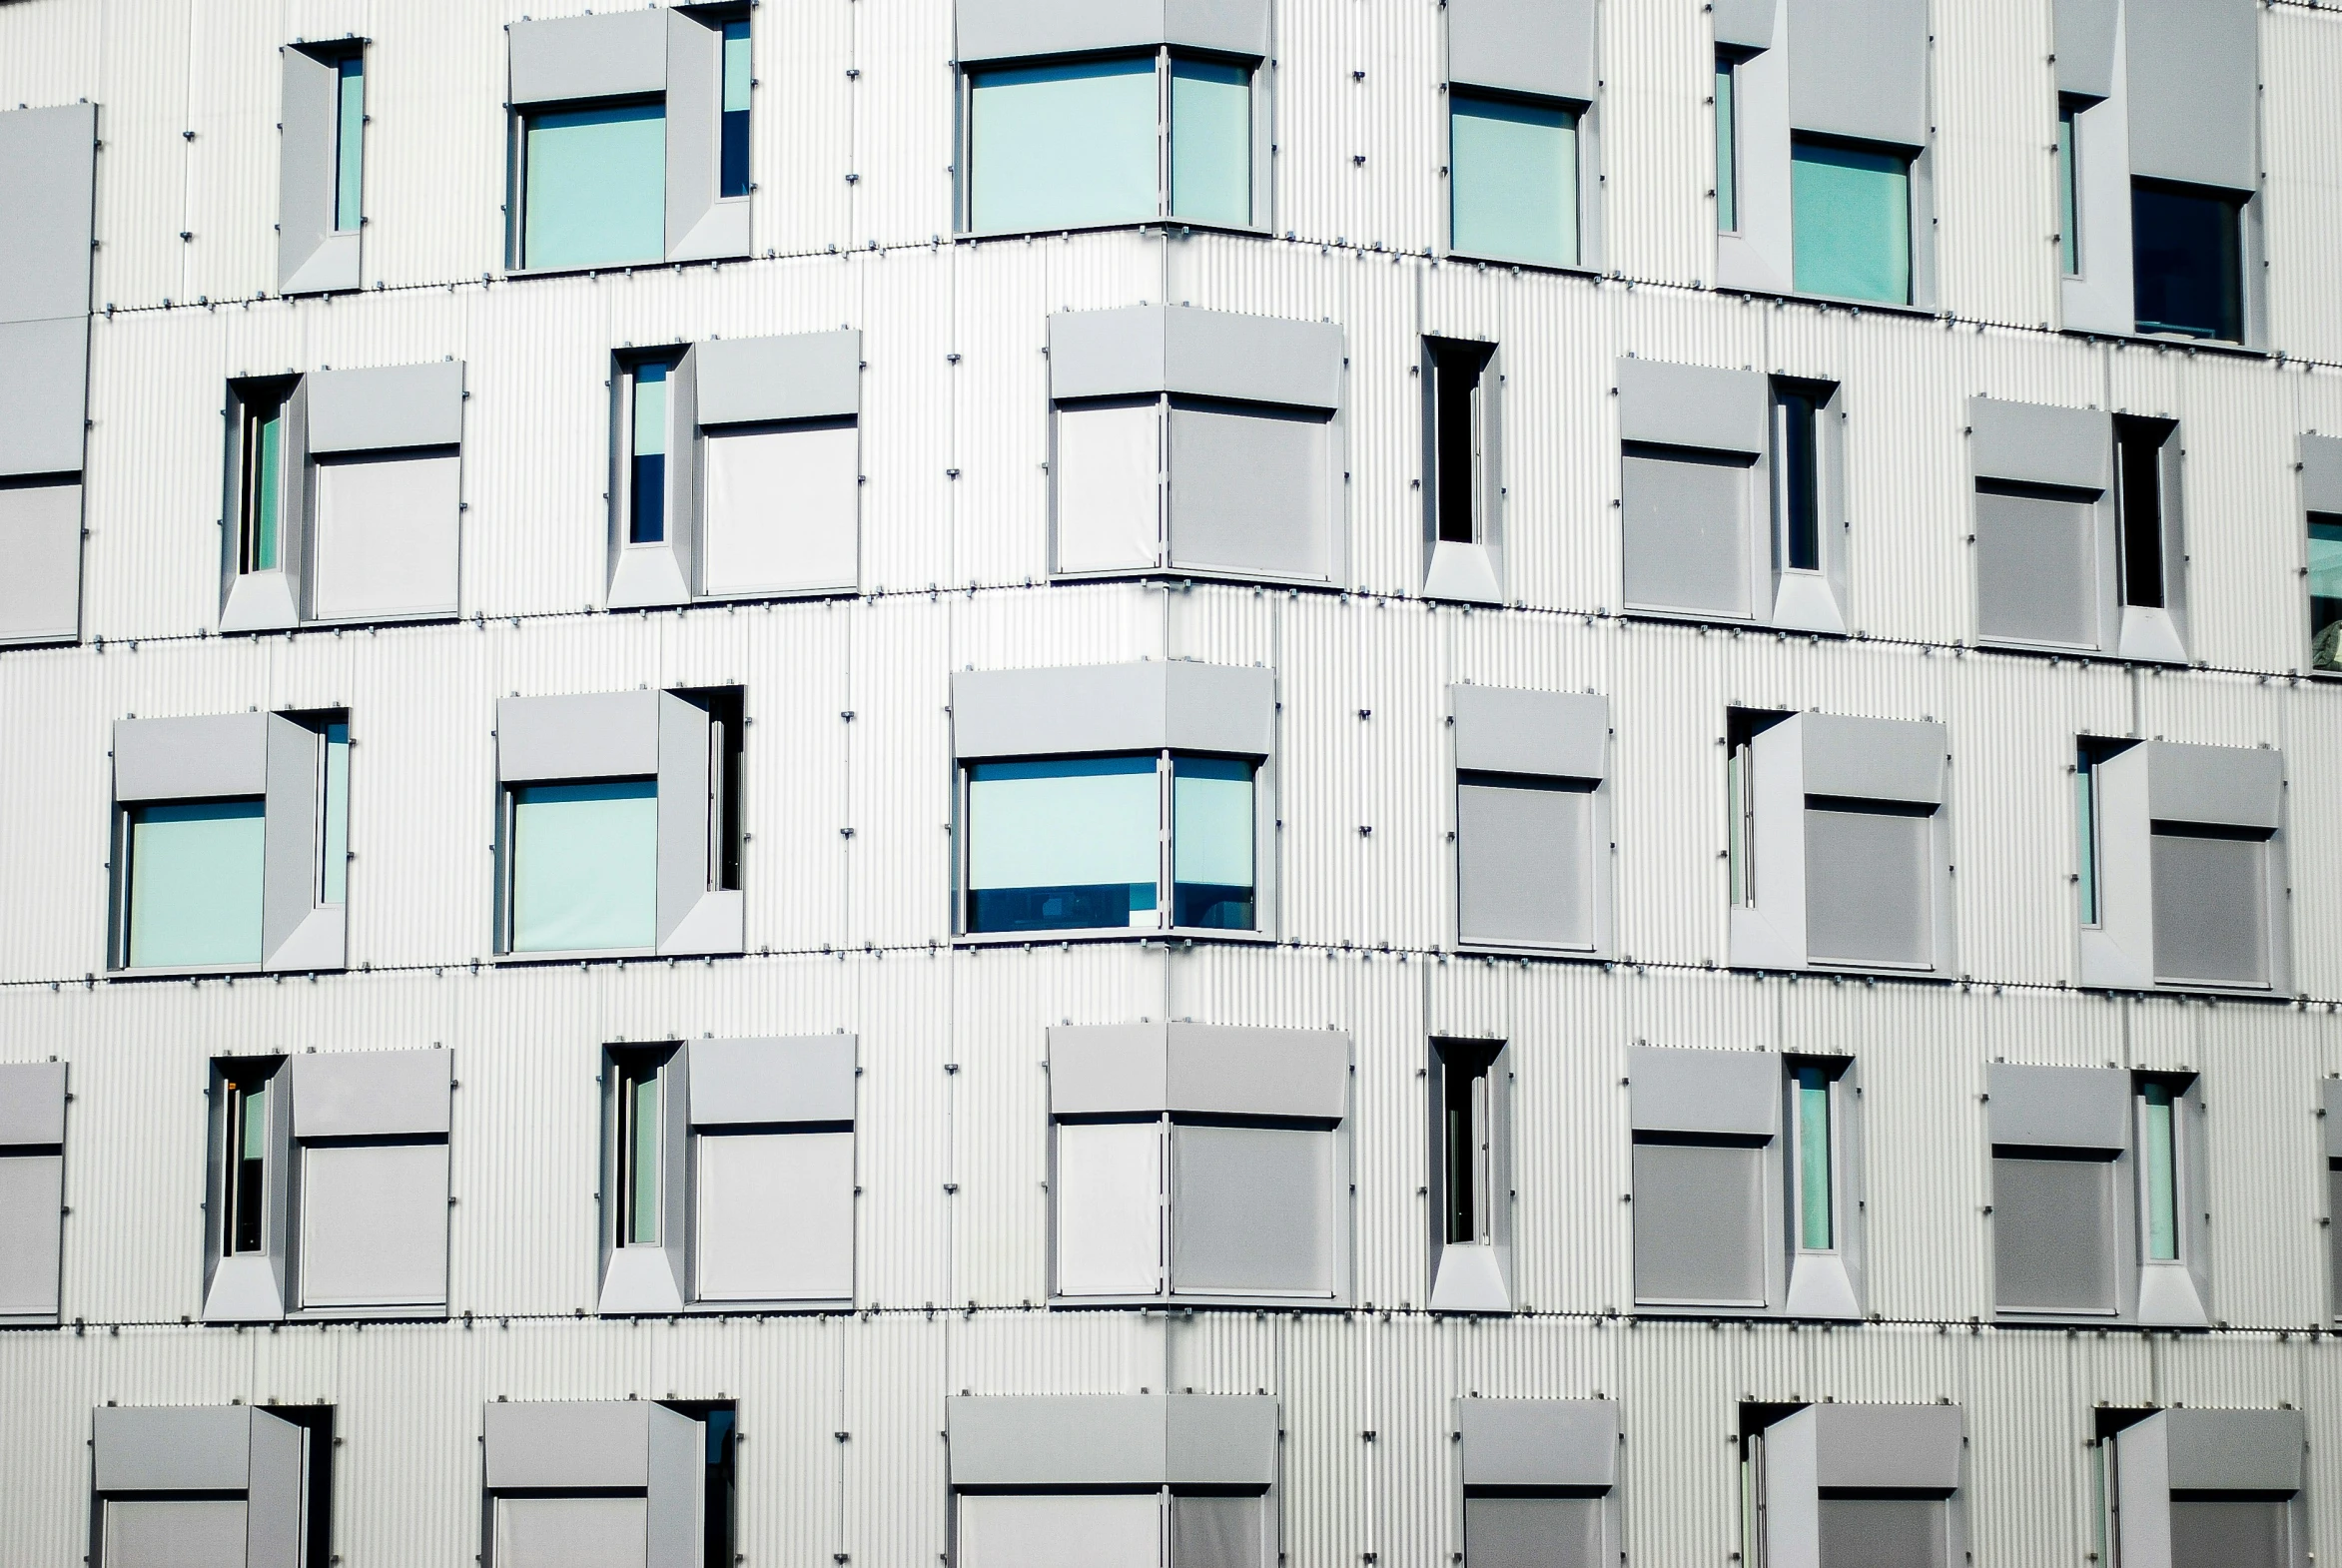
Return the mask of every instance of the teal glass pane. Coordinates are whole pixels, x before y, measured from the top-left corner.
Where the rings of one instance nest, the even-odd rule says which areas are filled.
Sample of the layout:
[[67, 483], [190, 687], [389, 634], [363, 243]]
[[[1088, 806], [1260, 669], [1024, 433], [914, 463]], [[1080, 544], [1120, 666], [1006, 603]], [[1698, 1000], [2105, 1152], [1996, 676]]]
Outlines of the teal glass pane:
[[2172, 1093], [2167, 1085], [2147, 1084], [2143, 1090], [2145, 1117], [2145, 1177], [2147, 1185], [2147, 1254], [2150, 1260], [2176, 1260], [2178, 1254]]
[[975, 76], [971, 96], [970, 185], [972, 228], [984, 232], [1041, 230], [1144, 221], [1158, 216], [1158, 112], [1155, 64], [1152, 57], [988, 72]]
[[529, 268], [582, 267], [655, 261], [664, 255], [664, 111], [662, 103], [619, 105], [537, 114], [527, 121], [524, 155], [525, 182], [522, 265]]
[[1172, 811], [1173, 925], [1246, 930], [1253, 928], [1254, 859], [1253, 764], [1242, 761], [1182, 757], [1174, 759]]
[[656, 939], [657, 798], [655, 780], [639, 780], [519, 787], [514, 792], [512, 862], [512, 949], [517, 952], [586, 951], [653, 947]]
[[1793, 143], [1793, 215], [1795, 288], [1802, 293], [1908, 305], [1911, 298], [1910, 162], [1901, 152], [1860, 149], [1802, 140]]
[[633, 375], [634, 396], [632, 415], [632, 454], [637, 457], [665, 454], [667, 383], [669, 367], [665, 362], [646, 362], [636, 368]]
[[1834, 1224], [1831, 1108], [1831, 1083], [1820, 1068], [1800, 1068], [1796, 1076], [1796, 1092], [1802, 1247], [1809, 1250], [1830, 1250], [1834, 1245]]
[[241, 1145], [237, 1155], [241, 1160], [259, 1162], [266, 1160], [268, 1139], [268, 1085], [266, 1080], [241, 1092], [242, 1108], [239, 1120], [241, 1127]]
[[1171, 66], [1171, 215], [1196, 222], [1241, 226], [1251, 222], [1251, 73], [1247, 67], [1175, 59]]
[[2342, 670], [2342, 520], [2316, 520], [2309, 525], [2308, 567], [2314, 668], [2327, 671]]
[[1719, 59], [1715, 75], [1714, 107], [1716, 122], [1716, 181], [1719, 231], [1727, 233], [1738, 232], [1735, 73], [1731, 60]]
[[630, 1152], [629, 1242], [657, 1245], [660, 1231], [660, 1082], [655, 1072], [647, 1071], [629, 1083], [631, 1148]]
[[1452, 94], [1450, 166], [1452, 249], [1465, 254], [1557, 265], [1574, 265], [1578, 261], [1576, 115], [1561, 109]]
[[256, 963], [261, 960], [265, 835], [264, 804], [261, 800], [209, 801], [141, 806], [131, 810], [127, 961], [131, 967], [185, 967]]
[[742, 21], [727, 23], [723, 29], [722, 54], [722, 109], [724, 113], [744, 112], [749, 109], [751, 70], [749, 23]]
[[977, 765], [971, 769], [969, 796], [970, 930], [982, 931], [1156, 926], [1160, 814], [1157, 760], [1145, 755]]
[[322, 848], [321, 903], [331, 905], [347, 902], [349, 773], [350, 748], [348, 723], [336, 722], [324, 727], [325, 753], [322, 812]]
[[252, 428], [252, 441], [248, 528], [249, 556], [247, 571], [276, 570], [280, 563], [280, 538], [283, 407], [281, 402], [259, 415]]
[[339, 232], [359, 229], [362, 213], [363, 129], [365, 121], [363, 55], [346, 56], [339, 65], [336, 227]]
[[2095, 793], [2094, 755], [2085, 748], [2078, 752], [2075, 771], [2076, 782], [2077, 836], [2079, 847], [2079, 884], [2081, 921], [2084, 926], [2099, 925], [2096, 855], [2097, 823]]
[[2078, 276], [2078, 209], [2076, 195], [2076, 112], [2071, 105], [2060, 105], [2057, 142], [2060, 209], [2060, 250], [2062, 273], [2068, 277]]

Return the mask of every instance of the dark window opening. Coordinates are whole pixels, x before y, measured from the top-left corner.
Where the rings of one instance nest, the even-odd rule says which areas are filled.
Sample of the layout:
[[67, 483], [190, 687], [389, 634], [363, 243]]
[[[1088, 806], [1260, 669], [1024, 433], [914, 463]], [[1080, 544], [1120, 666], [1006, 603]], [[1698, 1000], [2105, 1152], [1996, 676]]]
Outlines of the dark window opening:
[[2117, 415], [2114, 421], [2117, 465], [2123, 603], [2132, 606], [2161, 609], [2166, 603], [2166, 568], [2163, 539], [2162, 465], [2163, 451], [2174, 426], [2163, 420]]
[[709, 717], [708, 887], [712, 890], [728, 891], [742, 888], [743, 821], [742, 802], [745, 715], [743, 689], [735, 687], [680, 691], [675, 694], [705, 709]]
[[1817, 421], [1833, 390], [1804, 383], [1777, 382], [1774, 396], [1774, 478], [1777, 564], [1788, 570], [1815, 571], [1821, 570], [1821, 535], [1818, 434]]
[[665, 1087], [663, 1069], [670, 1052], [634, 1051], [615, 1056], [612, 1068], [616, 1078], [614, 1144], [616, 1216], [615, 1239], [618, 1245], [659, 1245], [663, 1210], [663, 1102]]
[[736, 1459], [737, 1405], [730, 1401], [669, 1401], [666, 1406], [701, 1423], [705, 1437], [703, 1535], [703, 1568], [731, 1568], [735, 1555], [737, 1476]]
[[223, 1232], [229, 1254], [259, 1253], [265, 1250], [267, 1238], [266, 1208], [270, 1114], [270, 1083], [274, 1068], [267, 1065], [238, 1066], [228, 1069], [222, 1083], [226, 1109], [223, 1189], [227, 1207]]
[[1777, 713], [1737, 709], [1728, 710], [1726, 740], [1728, 824], [1727, 861], [1730, 904], [1735, 907], [1753, 907], [1757, 897], [1755, 850], [1756, 802], [1753, 743], [1756, 736], [1788, 716]]
[[285, 423], [286, 403], [295, 384], [289, 380], [240, 384], [233, 390], [238, 414], [238, 569], [240, 573], [271, 571], [283, 566], [283, 526], [286, 479]]
[[1486, 418], [1484, 380], [1494, 349], [1482, 344], [1432, 342], [1430, 346], [1434, 423], [1434, 465], [1431, 484], [1438, 539], [1442, 542], [1469, 543], [1481, 542]]
[[1500, 1046], [1482, 1042], [1442, 1042], [1437, 1045], [1442, 1105], [1442, 1156], [1446, 1242], [1470, 1244], [1492, 1240], [1494, 1227], [1492, 1071]]
[[2062, 274], [2067, 277], [2079, 277], [2078, 187], [2077, 120], [2083, 106], [2073, 99], [2061, 99], [2059, 104], [2057, 148], [2060, 210], [2059, 240]]
[[2234, 342], [2243, 341], [2240, 198], [2227, 193], [2139, 182], [2133, 186], [2134, 298], [2138, 332], [2167, 333]]
[[336, 1413], [333, 1405], [294, 1406], [270, 1404], [267, 1413], [305, 1428], [307, 1434], [306, 1517], [306, 1542], [301, 1560], [302, 1568], [328, 1568], [338, 1560], [332, 1551], [333, 1483]]

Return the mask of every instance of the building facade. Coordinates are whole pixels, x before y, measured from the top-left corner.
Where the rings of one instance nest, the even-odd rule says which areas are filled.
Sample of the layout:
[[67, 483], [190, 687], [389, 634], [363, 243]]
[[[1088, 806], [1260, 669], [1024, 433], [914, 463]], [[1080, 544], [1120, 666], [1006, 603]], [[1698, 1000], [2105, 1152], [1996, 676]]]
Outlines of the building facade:
[[1326, 1568], [1349, 1563], [2305, 1567], [2342, 1527], [2342, 14], [2298, 0], [804, 0], [648, 9], [309, 0], [259, 7], [4, 0], [0, 49], [0, 1559], [31, 1564]]

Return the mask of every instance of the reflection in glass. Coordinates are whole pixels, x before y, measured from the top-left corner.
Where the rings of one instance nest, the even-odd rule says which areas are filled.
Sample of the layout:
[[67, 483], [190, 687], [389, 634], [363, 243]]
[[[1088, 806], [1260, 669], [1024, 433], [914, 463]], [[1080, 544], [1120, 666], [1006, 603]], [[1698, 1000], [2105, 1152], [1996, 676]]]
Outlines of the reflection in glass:
[[2239, 199], [2222, 191], [2141, 183], [2133, 186], [2134, 289], [2138, 332], [2167, 333], [2240, 343], [2243, 337]]
[[1451, 249], [1464, 254], [1564, 266], [1578, 263], [1576, 115], [1563, 108], [1452, 93], [1451, 98]]
[[1155, 755], [977, 763], [971, 768], [969, 788], [968, 930], [980, 932], [1158, 926], [1160, 789]]
[[657, 786], [655, 779], [516, 786], [512, 810], [511, 947], [514, 952], [553, 952], [651, 948], [656, 939]]
[[1173, 760], [1172, 858], [1174, 926], [1248, 931], [1254, 927], [1254, 867], [1253, 764], [1247, 761], [1180, 757]]
[[1171, 213], [1174, 218], [1239, 227], [1250, 223], [1251, 81], [1249, 68], [1237, 65], [1174, 59], [1171, 64]]
[[972, 77], [969, 170], [971, 228], [979, 232], [1012, 232], [1138, 222], [1158, 217], [1158, 108], [1155, 60], [1144, 57], [982, 72]]
[[1857, 146], [1799, 138], [1792, 145], [1793, 283], [1798, 292], [1903, 305], [1911, 304], [1910, 155], [1898, 149]]
[[521, 265], [530, 269], [599, 266], [656, 261], [665, 254], [665, 132], [663, 103], [636, 103], [530, 115], [525, 124]]

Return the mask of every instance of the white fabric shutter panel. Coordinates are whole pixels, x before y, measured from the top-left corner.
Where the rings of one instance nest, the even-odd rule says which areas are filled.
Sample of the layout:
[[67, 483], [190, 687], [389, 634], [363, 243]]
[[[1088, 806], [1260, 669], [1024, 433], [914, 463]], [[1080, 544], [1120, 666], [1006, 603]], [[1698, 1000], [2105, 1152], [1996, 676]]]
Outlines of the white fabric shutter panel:
[[1459, 935], [1463, 941], [1561, 947], [1591, 945], [1589, 881], [1591, 798], [1587, 791], [1485, 781], [1458, 785]]
[[1158, 564], [1160, 551], [1159, 472], [1161, 465], [1159, 404], [1153, 398], [1143, 402], [1075, 405], [1058, 409], [1055, 465], [1057, 570], [1070, 573], [1149, 568]]
[[1171, 540], [1172, 565], [1322, 580], [1331, 572], [1327, 465], [1331, 423], [1323, 413], [1174, 402], [1171, 414]]
[[1686, 453], [1674, 456], [1628, 454], [1623, 461], [1624, 595], [1629, 605], [1740, 617], [1749, 615], [1748, 522], [1752, 468], [1745, 460]]
[[1159, 1123], [1061, 1124], [1057, 1130], [1057, 1190], [1058, 1291], [1062, 1296], [1154, 1294], [1161, 1286], [1161, 1139]]
[[843, 1131], [697, 1135], [699, 1235], [696, 1261], [699, 1298], [706, 1300], [846, 1299], [853, 1294], [853, 1134]]
[[57, 1155], [17, 1155], [0, 1152], [0, 1314], [51, 1314], [57, 1312], [61, 1226], [63, 1158]]
[[648, 1504], [643, 1497], [518, 1498], [502, 1497], [495, 1500], [496, 1539], [493, 1560], [497, 1568], [647, 1568]]
[[323, 620], [454, 613], [457, 603], [460, 460], [453, 453], [403, 454], [322, 457], [316, 464], [317, 496], [313, 574], [315, 614]]
[[1328, 1132], [1280, 1128], [1176, 1126], [1172, 1131], [1171, 1285], [1176, 1290], [1328, 1296], [1333, 1291], [1334, 1136]]
[[1638, 1301], [1763, 1306], [1766, 1298], [1765, 1151], [1759, 1148], [1637, 1143], [1632, 1155], [1635, 1288]]
[[973, 1494], [959, 1498], [959, 1568], [1158, 1568], [1161, 1558], [1161, 1508], [1157, 1495], [1063, 1495], [1033, 1496]]
[[1806, 892], [1809, 954], [1813, 959], [1925, 965], [1933, 953], [1933, 830], [1928, 817], [1892, 811], [1809, 807], [1806, 813]]
[[247, 1568], [247, 1503], [241, 1499], [160, 1499], [152, 1500], [108, 1500], [104, 1512], [103, 1562], [110, 1568]]
[[712, 597], [853, 587], [858, 579], [859, 429], [854, 420], [709, 429], [702, 438], [706, 493], [706, 532], [702, 547], [702, 590]]
[[305, 1147], [302, 1151], [300, 1277], [304, 1306], [438, 1305], [446, 1300], [448, 1150], [444, 1143]]

